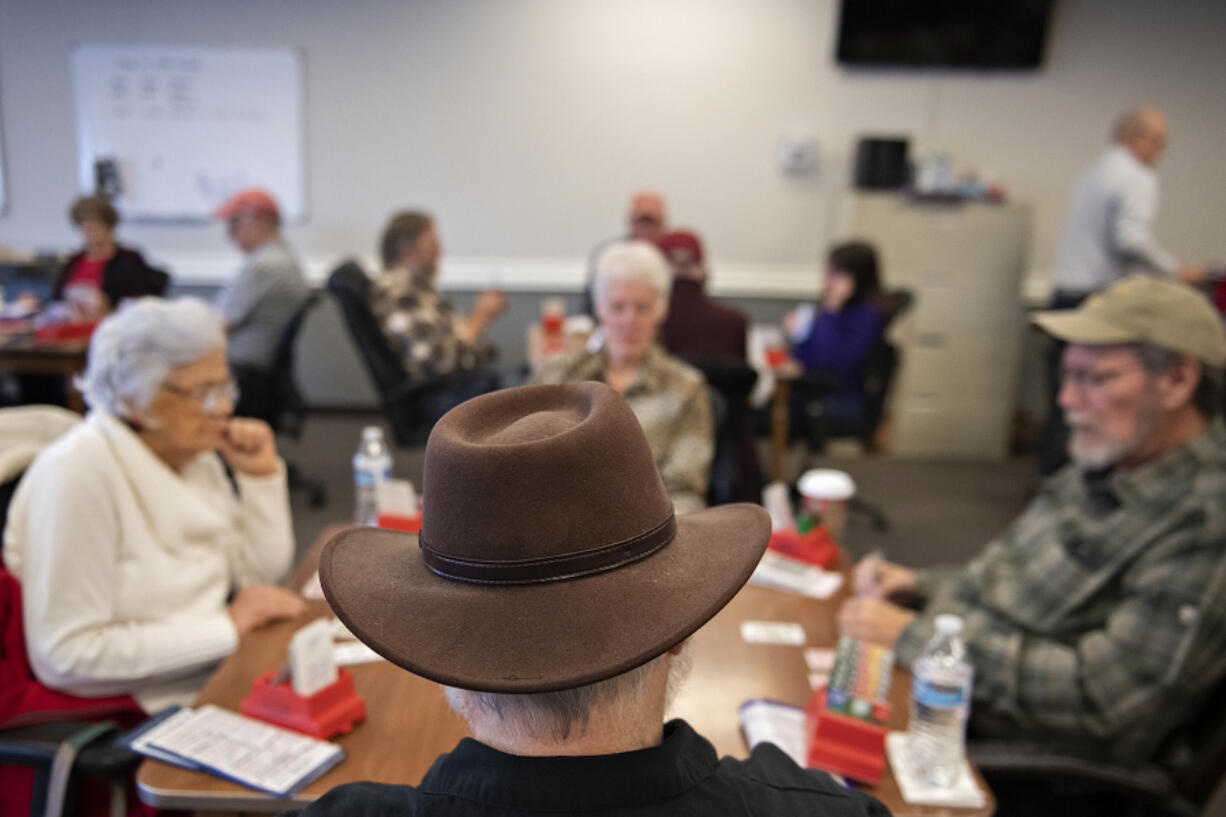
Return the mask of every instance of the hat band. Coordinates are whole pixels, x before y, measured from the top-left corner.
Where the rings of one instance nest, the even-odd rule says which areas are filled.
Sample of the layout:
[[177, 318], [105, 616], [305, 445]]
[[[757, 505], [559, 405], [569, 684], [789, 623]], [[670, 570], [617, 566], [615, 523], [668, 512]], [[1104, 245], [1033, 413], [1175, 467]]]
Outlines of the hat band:
[[565, 555], [513, 561], [488, 561], [459, 559], [444, 555], [427, 544], [424, 533], [418, 537], [424, 564], [434, 573], [447, 579], [486, 584], [528, 584], [571, 579], [603, 572], [646, 557], [670, 543], [677, 533], [675, 515], [671, 513], [663, 522], [641, 535], [613, 544]]

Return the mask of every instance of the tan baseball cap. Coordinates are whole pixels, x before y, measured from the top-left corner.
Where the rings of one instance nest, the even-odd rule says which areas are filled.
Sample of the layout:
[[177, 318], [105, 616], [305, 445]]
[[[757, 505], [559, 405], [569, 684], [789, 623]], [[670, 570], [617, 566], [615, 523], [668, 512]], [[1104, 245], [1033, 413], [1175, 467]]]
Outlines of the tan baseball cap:
[[1222, 367], [1226, 362], [1226, 331], [1218, 314], [1203, 296], [1186, 285], [1143, 275], [1134, 275], [1113, 284], [1109, 289], [1088, 298], [1078, 309], [1040, 312], [1033, 317], [1035, 323], [1050, 334], [1071, 344], [1104, 345], [1144, 342], [1192, 356], [1209, 366]]

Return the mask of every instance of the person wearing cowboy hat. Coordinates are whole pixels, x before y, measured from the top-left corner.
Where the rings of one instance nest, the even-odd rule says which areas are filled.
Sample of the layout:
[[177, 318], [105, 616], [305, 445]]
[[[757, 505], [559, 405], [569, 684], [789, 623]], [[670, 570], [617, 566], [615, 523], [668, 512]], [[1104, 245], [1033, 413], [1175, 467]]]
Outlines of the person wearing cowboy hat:
[[451, 706], [467, 719], [474, 734], [440, 757], [417, 786], [365, 783], [341, 785], [300, 812], [305, 817], [326, 815], [751, 814], [887, 815], [873, 797], [838, 786], [826, 773], [799, 767], [774, 745], [762, 744], [745, 760], [719, 759], [711, 745], [682, 720], [664, 721], [668, 700], [685, 673], [685, 640], [730, 601], [750, 576], [766, 547], [770, 521], [762, 508], [738, 503], [676, 517], [639, 422], [625, 399], [605, 383], [582, 382], [507, 389], [468, 400], [443, 416], [429, 436], [425, 454], [423, 528], [420, 535], [368, 528], [353, 528], [332, 538], [321, 555], [320, 576], [325, 595], [337, 615], [361, 640], [398, 666], [445, 685]]
[[[1041, 328], [1069, 344], [1064, 354], [1060, 404], [1072, 429], [1069, 452], [1073, 462], [1044, 483], [1027, 509], [973, 561], [957, 569], [916, 571], [870, 558], [857, 567], [857, 585], [869, 592], [845, 603], [839, 614], [843, 633], [890, 646], [904, 666], [916, 661], [942, 613], [960, 614], [976, 680], [968, 729], [977, 736], [1036, 741], [1051, 749], [1093, 760], [1130, 763], [1152, 760], [1165, 737], [1195, 715], [1208, 693], [1226, 674], [1226, 432], [1218, 416], [1226, 341], [1220, 319], [1205, 299], [1184, 284], [1138, 275], [1117, 283], [1074, 310], [1042, 312], [1034, 320]], [[918, 612], [893, 603], [900, 596], [923, 600]]]

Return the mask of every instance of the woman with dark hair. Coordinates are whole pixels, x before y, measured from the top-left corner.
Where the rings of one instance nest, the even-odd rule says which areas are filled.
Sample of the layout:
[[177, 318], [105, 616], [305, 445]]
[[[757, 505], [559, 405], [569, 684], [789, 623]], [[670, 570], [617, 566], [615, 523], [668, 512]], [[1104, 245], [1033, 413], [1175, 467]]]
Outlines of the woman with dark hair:
[[119, 222], [119, 214], [111, 203], [103, 196], [78, 197], [70, 207], [69, 217], [83, 235], [85, 248], [71, 257], [59, 275], [52, 292], [52, 299], [68, 301], [80, 319], [95, 320], [113, 311], [122, 299], [149, 295], [163, 295], [168, 283], [168, 274], [150, 267], [139, 252], [119, 245], [115, 240], [114, 231]]
[[880, 291], [879, 265], [875, 248], [862, 240], [835, 245], [828, 254], [821, 301], [807, 327], [802, 325], [801, 309], [789, 316], [788, 329], [795, 343], [792, 354], [808, 374], [815, 375], [829, 382], [833, 390], [822, 399], [824, 413], [829, 417], [858, 418], [864, 409], [865, 360], [869, 351], [879, 338], [884, 325], [882, 313], [877, 303]]

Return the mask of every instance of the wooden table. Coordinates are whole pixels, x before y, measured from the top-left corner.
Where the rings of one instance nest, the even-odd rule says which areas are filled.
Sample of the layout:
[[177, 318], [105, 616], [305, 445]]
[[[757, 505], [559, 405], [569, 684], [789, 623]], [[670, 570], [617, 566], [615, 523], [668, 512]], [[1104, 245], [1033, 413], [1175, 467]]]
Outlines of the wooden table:
[[[469, 732], [465, 722], [449, 710], [440, 686], [383, 662], [350, 666], [358, 693], [367, 700], [369, 719], [350, 733], [335, 740], [346, 749], [347, 759], [292, 798], [279, 800], [213, 776], [146, 759], [136, 775], [141, 799], [154, 806], [212, 811], [272, 812], [309, 802], [338, 784], [359, 780], [417, 784], [438, 755], [449, 750]], [[802, 647], [748, 644], [740, 636], [740, 621], [751, 619], [799, 622], [805, 629], [809, 646], [833, 646], [837, 638], [834, 614], [847, 590], [821, 601], [756, 586], [747, 586], [714, 618], [691, 638], [692, 672], [670, 715], [684, 718], [714, 744], [719, 754], [743, 758], [749, 755], [739, 725], [738, 706], [748, 698], [765, 697], [803, 706], [810, 694]], [[211, 679], [198, 700], [236, 710], [253, 677], [283, 662], [288, 639], [306, 620], [296, 620], [249, 634]], [[898, 815], [988, 817], [996, 807], [989, 792], [986, 808], [975, 810], [909, 806], [902, 799], [888, 765], [880, 785], [868, 789]], [[891, 728], [905, 729], [910, 685], [909, 673], [896, 667], [890, 693], [892, 707]], [[298, 587], [313, 573], [320, 546], [335, 528], [324, 532], [290, 579]], [[325, 602], [312, 602], [309, 618], [330, 614]], [[981, 777], [979, 786], [989, 791]]]
[[50, 342], [38, 342], [26, 335], [0, 335], [0, 371], [16, 374], [62, 375], [68, 378], [68, 394], [69, 408], [83, 414], [86, 407], [80, 393], [73, 382], [73, 377], [86, 368], [89, 340], [85, 339]]

